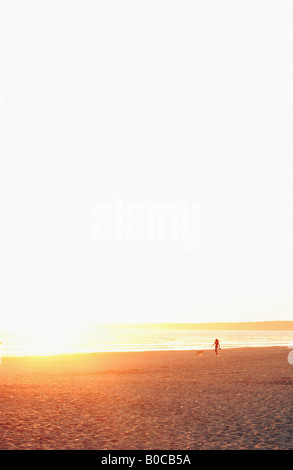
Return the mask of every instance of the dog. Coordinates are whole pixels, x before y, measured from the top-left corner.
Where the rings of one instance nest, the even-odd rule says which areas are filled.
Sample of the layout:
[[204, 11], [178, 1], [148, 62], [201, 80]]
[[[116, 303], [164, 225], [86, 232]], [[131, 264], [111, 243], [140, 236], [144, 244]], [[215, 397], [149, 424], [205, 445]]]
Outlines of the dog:
[[196, 356], [203, 356], [204, 354], [204, 350], [199, 350], [198, 352], [197, 350]]

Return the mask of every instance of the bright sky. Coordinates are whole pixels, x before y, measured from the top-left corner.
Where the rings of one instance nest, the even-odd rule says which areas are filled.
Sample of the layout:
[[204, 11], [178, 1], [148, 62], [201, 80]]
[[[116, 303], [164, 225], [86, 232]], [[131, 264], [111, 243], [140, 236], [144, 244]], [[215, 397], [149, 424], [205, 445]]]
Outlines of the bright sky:
[[[62, 1], [38, 2], [29, 0], [25, 2], [0, 2], [0, 141], [1, 279], [0, 312], [2, 325], [44, 324], [97, 322], [195, 322], [272, 320], [293, 320], [293, 222], [292, 213], [293, 191], [292, 127], [293, 121], [293, 7], [290, 1], [257, 1], [115, 0], [76, 2]], [[160, 218], [163, 229], [160, 236], [149, 236], [155, 226], [148, 212], [150, 206], [173, 208], [178, 216], [174, 231], [165, 227], [162, 212]], [[195, 246], [185, 246], [188, 233], [196, 240]], [[182, 221], [185, 231], [178, 228]]]

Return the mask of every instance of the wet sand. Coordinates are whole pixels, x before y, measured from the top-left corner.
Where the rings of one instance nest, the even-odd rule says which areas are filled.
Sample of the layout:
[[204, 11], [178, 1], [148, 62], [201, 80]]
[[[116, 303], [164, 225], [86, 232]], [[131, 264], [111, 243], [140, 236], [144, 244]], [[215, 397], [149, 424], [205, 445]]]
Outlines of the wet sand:
[[223, 350], [217, 358], [212, 350], [205, 352], [204, 357], [196, 357], [195, 351], [180, 351], [104, 353], [26, 358], [3, 358], [0, 368], [0, 449], [77, 449], [130, 450], [248, 449], [293, 449], [293, 365], [289, 364], [287, 358], [289, 350], [283, 347]]

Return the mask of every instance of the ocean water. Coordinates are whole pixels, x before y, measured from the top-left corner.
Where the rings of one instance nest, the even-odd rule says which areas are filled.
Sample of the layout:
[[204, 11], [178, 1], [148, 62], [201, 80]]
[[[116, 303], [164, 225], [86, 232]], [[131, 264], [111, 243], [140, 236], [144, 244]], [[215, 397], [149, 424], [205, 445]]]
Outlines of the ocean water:
[[254, 331], [242, 330], [200, 330], [164, 329], [120, 328], [106, 327], [98, 327], [68, 335], [65, 339], [62, 335], [58, 338], [58, 333], [52, 338], [32, 338], [21, 334], [15, 335], [8, 332], [2, 332], [1, 337], [2, 342], [0, 354], [2, 357], [11, 356], [42, 355], [72, 353], [85, 353], [119, 351], [140, 351], [212, 349], [212, 345], [215, 339], [218, 338], [222, 349], [229, 348], [254, 347], [280, 346], [293, 347], [293, 331], [264, 331], [258, 330]]

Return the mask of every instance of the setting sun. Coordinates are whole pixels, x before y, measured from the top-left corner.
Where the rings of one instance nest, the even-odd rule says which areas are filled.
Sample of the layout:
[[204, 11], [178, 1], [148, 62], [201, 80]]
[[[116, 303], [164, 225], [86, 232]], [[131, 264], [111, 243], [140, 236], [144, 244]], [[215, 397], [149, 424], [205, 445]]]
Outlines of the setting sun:
[[[78, 340], [78, 336], [83, 330], [84, 324], [82, 327], [81, 323], [72, 322], [50, 321], [40, 321], [34, 318], [20, 323], [9, 330], [13, 341], [13, 337], [17, 338], [21, 338], [15, 352], [30, 355], [45, 355], [71, 353], [74, 349], [74, 346]], [[4, 343], [4, 352], [5, 350], [5, 341]]]

